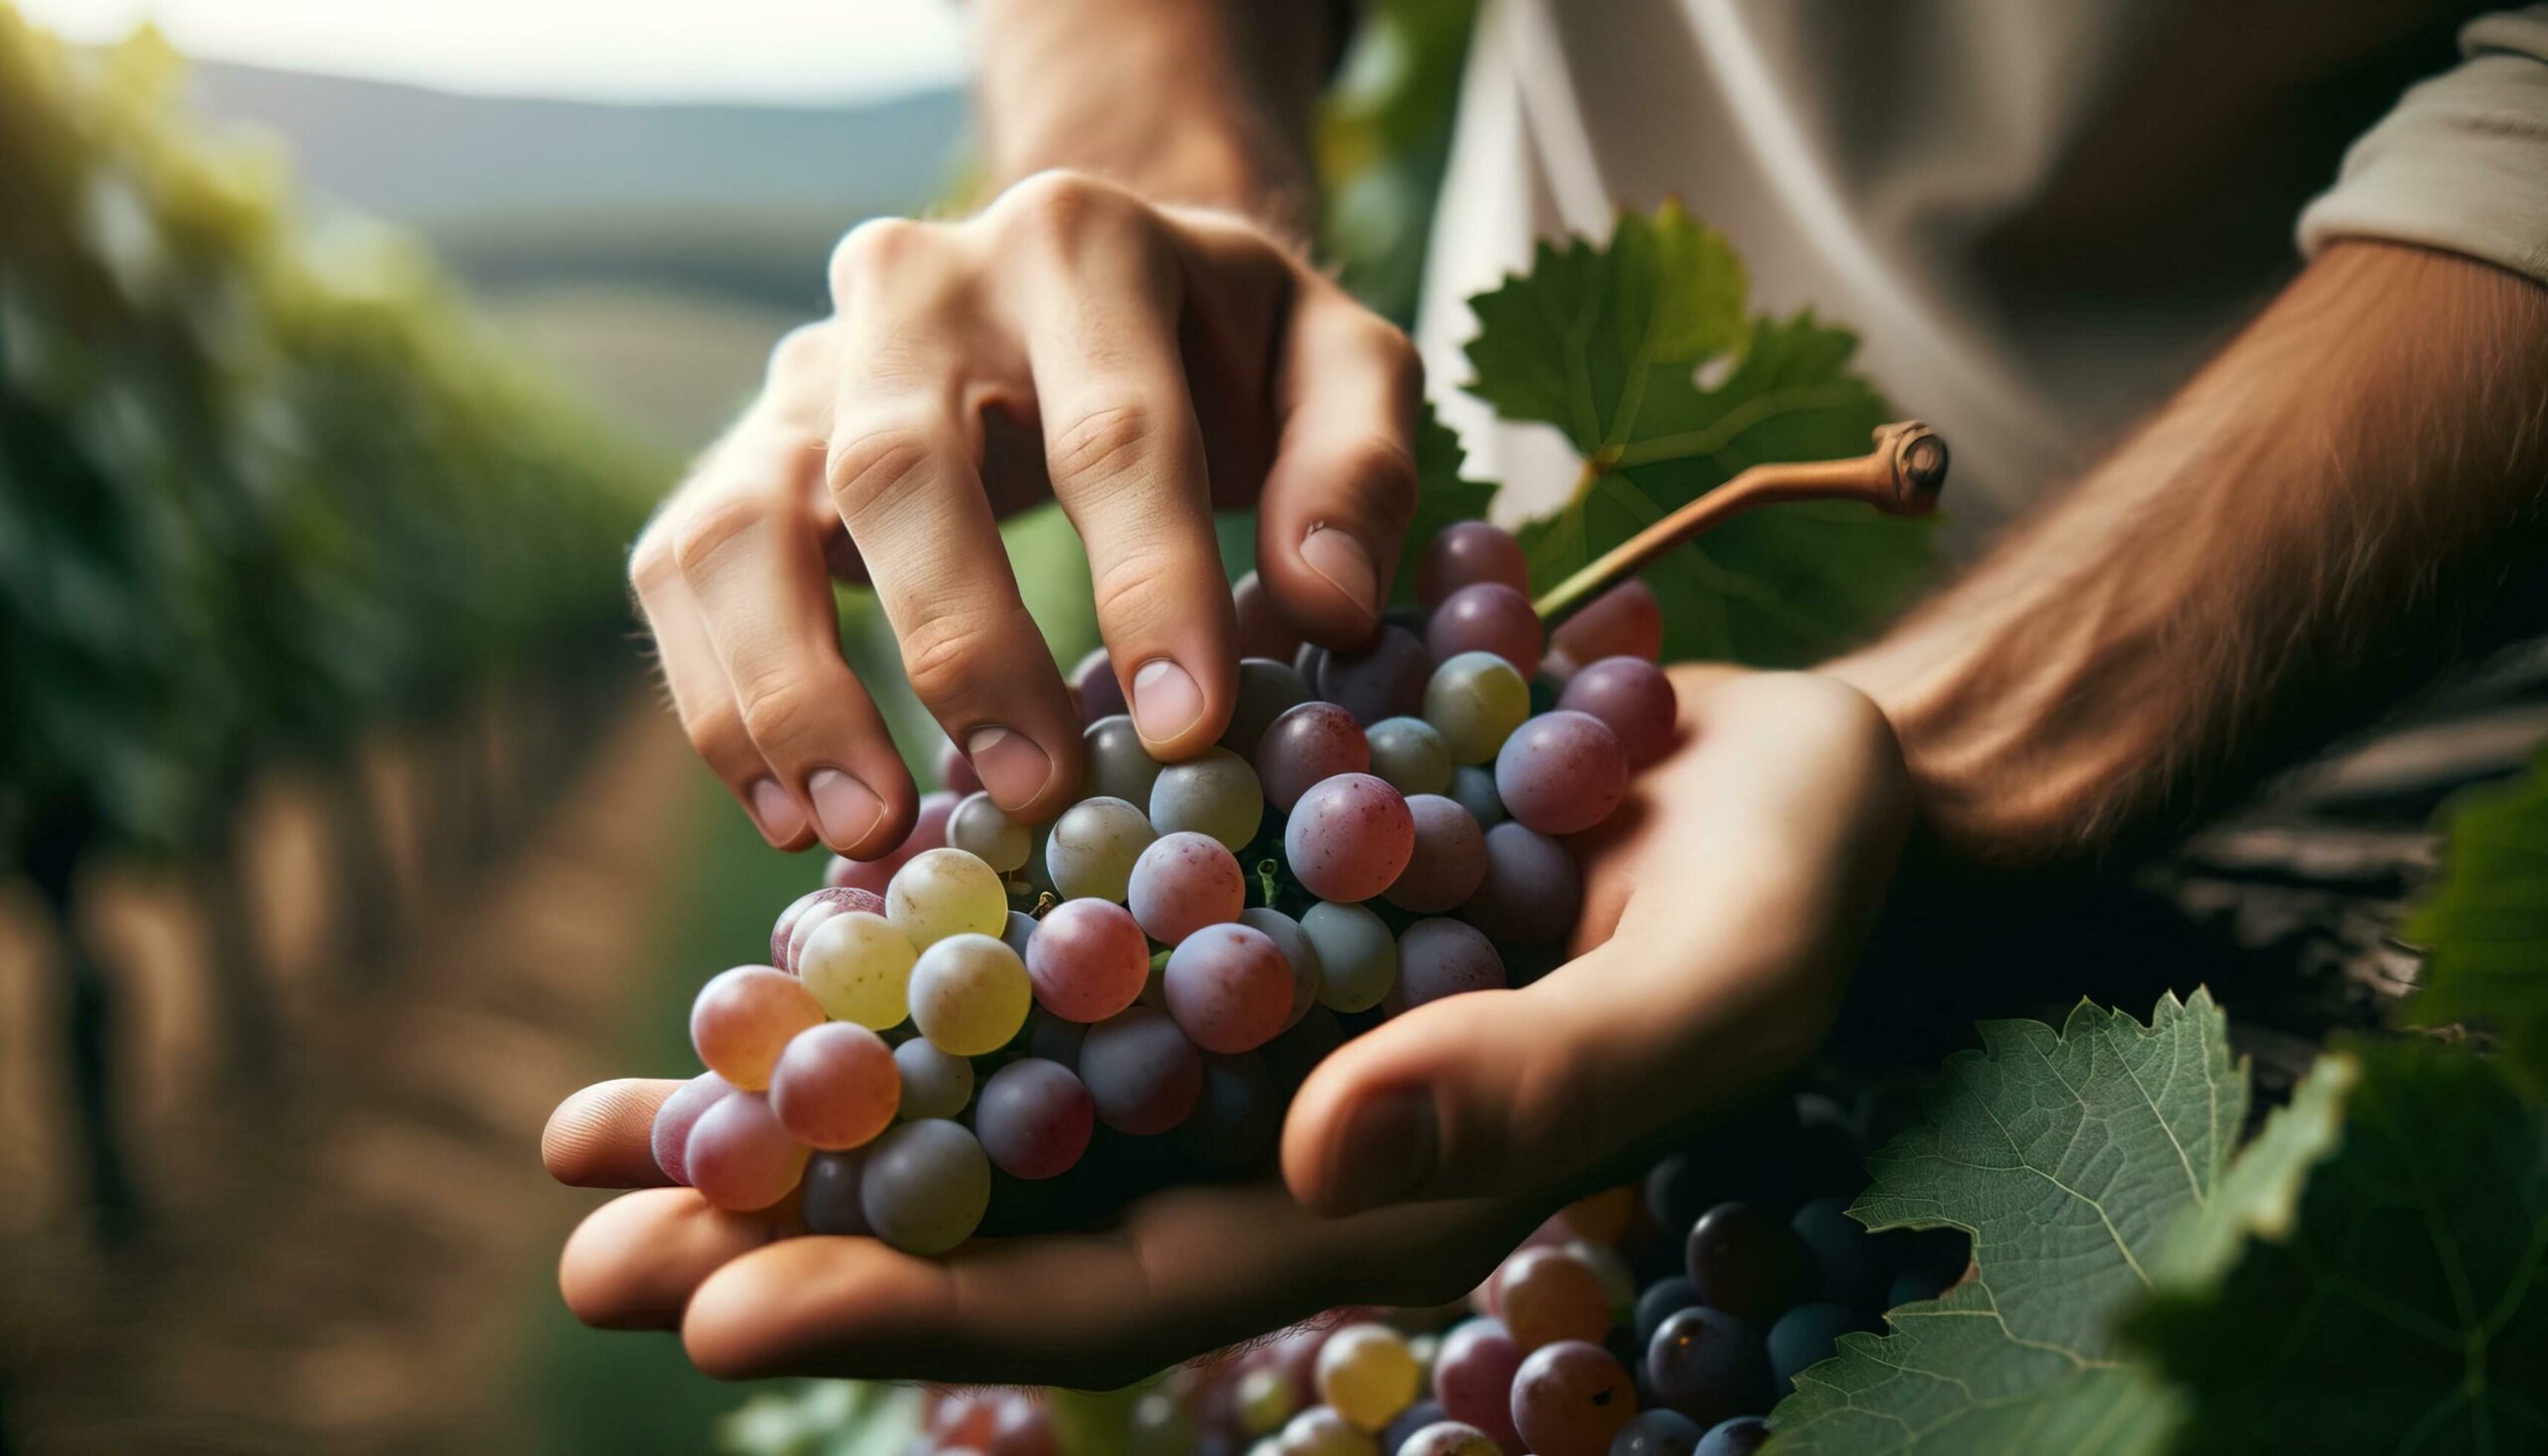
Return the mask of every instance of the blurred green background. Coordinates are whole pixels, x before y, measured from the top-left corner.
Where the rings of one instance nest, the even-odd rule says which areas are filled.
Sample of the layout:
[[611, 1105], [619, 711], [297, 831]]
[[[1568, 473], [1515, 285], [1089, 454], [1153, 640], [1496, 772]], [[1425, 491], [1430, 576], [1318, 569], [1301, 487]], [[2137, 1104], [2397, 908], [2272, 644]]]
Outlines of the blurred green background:
[[[0, 1], [0, 1451], [701, 1451], [742, 1393], [695, 1374], [669, 1337], [600, 1336], [574, 1326], [553, 1294], [556, 1243], [597, 1198], [549, 1186], [534, 1156], [541, 1119], [562, 1094], [602, 1075], [691, 1071], [682, 1011], [706, 974], [760, 955], [770, 920], [819, 870], [766, 849], [688, 752], [656, 699], [619, 576], [626, 543], [683, 464], [749, 395], [776, 335], [819, 311], [829, 245], [862, 217], [942, 206], [967, 158], [963, 97], [950, 80], [840, 103], [791, 95], [667, 101], [466, 91], [185, 56], [154, 31], [121, 39], [120, 5], [39, 7], [91, 23], [67, 44]], [[1327, 251], [1353, 288], [1397, 317], [1411, 311], [1472, 5], [1375, 5], [1320, 118]], [[1094, 644], [1085, 566], [1064, 521], [1045, 511], [1009, 526], [1022, 584], [1062, 661]], [[843, 594], [843, 639], [919, 763], [939, 740], [895, 676], [889, 634], [870, 600]], [[1223, 544], [1243, 563], [1250, 521], [1230, 520]]]

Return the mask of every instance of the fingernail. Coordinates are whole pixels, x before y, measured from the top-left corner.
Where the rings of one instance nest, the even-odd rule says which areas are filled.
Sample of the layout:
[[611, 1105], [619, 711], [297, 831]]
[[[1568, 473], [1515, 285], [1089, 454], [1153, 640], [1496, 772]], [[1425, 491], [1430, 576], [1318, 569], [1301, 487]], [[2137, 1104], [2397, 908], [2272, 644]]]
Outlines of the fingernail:
[[966, 738], [966, 752], [984, 786], [993, 799], [1005, 808], [1025, 804], [1039, 793], [1053, 772], [1050, 757], [1026, 735], [1005, 727], [992, 726], [974, 729]]
[[1368, 616], [1376, 620], [1380, 612], [1377, 572], [1371, 553], [1359, 539], [1341, 529], [1323, 525], [1314, 527], [1301, 543], [1301, 556], [1313, 570], [1357, 605]]
[[793, 840], [803, 831], [805, 822], [803, 814], [792, 797], [772, 779], [762, 778], [753, 782], [750, 791], [752, 812], [767, 839], [782, 844]]
[[1201, 717], [1204, 707], [1202, 694], [1192, 678], [1173, 661], [1162, 658], [1145, 663], [1135, 674], [1132, 711], [1142, 735], [1156, 743], [1172, 739], [1189, 728]]
[[855, 845], [864, 839], [886, 812], [882, 799], [859, 780], [844, 771], [828, 768], [816, 771], [808, 780], [808, 795], [813, 804], [815, 820], [823, 840], [837, 846]]
[[1430, 1092], [1421, 1088], [1384, 1093], [1368, 1099], [1349, 1115], [1341, 1138], [1330, 1201], [1334, 1212], [1349, 1213], [1390, 1202], [1414, 1192], [1431, 1177], [1436, 1161], [1438, 1137]]

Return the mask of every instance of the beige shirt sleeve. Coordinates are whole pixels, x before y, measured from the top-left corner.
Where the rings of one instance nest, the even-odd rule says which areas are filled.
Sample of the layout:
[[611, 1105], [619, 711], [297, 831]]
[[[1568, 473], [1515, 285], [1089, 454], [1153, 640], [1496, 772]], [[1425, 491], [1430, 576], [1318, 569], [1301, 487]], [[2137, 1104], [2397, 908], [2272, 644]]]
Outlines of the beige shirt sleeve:
[[2419, 245], [2477, 258], [2548, 284], [2548, 4], [2479, 17], [2460, 32], [2462, 64], [2409, 90], [2394, 109], [2348, 150], [2335, 185], [2305, 208], [2298, 223], [2298, 242], [2305, 257], [2339, 239], [2358, 236]]

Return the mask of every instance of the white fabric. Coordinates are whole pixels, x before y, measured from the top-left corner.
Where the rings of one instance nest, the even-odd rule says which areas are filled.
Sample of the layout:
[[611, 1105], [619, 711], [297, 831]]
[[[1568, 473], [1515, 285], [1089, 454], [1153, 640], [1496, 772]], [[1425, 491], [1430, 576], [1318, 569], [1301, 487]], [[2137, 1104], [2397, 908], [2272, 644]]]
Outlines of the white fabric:
[[[1732, 239], [1751, 273], [1756, 307], [1782, 312], [1807, 306], [1860, 331], [1862, 364], [1903, 411], [1937, 423], [1955, 448], [1951, 539], [1964, 543], [2074, 469], [2174, 384], [2299, 262], [2288, 241], [2303, 200], [2344, 176], [2307, 210], [2303, 247], [2357, 234], [2449, 248], [2548, 280], [2548, 4], [2476, 20], [2459, 37], [2467, 58], [2451, 68], [2448, 13], [2312, 26], [2306, 3], [2195, 7], [2139, 0], [1488, 0], [1473, 49], [1416, 330], [1440, 406], [1471, 450], [1477, 474], [1507, 483], [1499, 514], [1529, 515], [1562, 501], [1577, 466], [1553, 428], [1505, 425], [1453, 387], [1470, 373], [1460, 347], [1476, 328], [1464, 301], [1527, 266], [1534, 241], [1571, 231], [1605, 236], [1613, 209], [1677, 196]], [[2417, 75], [2431, 76], [2354, 147], [2343, 150]]]

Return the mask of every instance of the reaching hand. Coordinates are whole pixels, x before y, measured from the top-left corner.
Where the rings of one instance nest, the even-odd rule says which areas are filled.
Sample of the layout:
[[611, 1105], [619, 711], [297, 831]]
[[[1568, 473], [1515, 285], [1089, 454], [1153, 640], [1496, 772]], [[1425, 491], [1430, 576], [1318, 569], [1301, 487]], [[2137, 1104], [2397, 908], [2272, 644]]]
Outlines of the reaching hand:
[[828, 572], [871, 580], [899, 639], [908, 679], [1006, 812], [1035, 823], [1063, 808], [1078, 783], [1081, 727], [1064, 684], [1025, 609], [994, 525], [999, 516], [1052, 495], [1086, 542], [1100, 625], [1146, 746], [1164, 761], [1191, 756], [1223, 731], [1234, 699], [1234, 618], [1209, 516], [1214, 506], [1258, 505], [1258, 571], [1275, 606], [1309, 638], [1342, 648], [1366, 638], [1378, 618], [1415, 496], [1410, 442], [1421, 382], [1410, 342], [1258, 228], [1230, 215], [1153, 205], [1107, 183], [1050, 172], [1018, 183], [972, 220], [869, 222], [845, 237], [830, 266], [834, 315], [781, 341], [762, 394], [674, 494], [634, 548], [630, 573], [686, 731], [773, 845], [881, 857], [910, 830], [917, 796], [875, 708], [840, 657]]
[[[1342, 1304], [1442, 1304], [1470, 1289], [1540, 1219], [1659, 1133], [1781, 1071], [1813, 1047], [1827, 1023], [1908, 828], [1909, 791], [1889, 729], [1865, 699], [1829, 679], [1677, 669], [1684, 735], [1587, 851], [1587, 900], [1577, 958], [1526, 988], [1452, 996], [1396, 1017], [1332, 1054], [1301, 1089], [1284, 1132], [1282, 1183], [1189, 1186], [1151, 1195], [1096, 1232], [974, 1241], [941, 1260], [914, 1258], [869, 1238], [787, 1236], [787, 1214], [724, 1214], [686, 1188], [650, 1188], [605, 1204], [568, 1241], [560, 1276], [567, 1303], [587, 1324], [679, 1331], [701, 1368], [730, 1377], [796, 1372], [1113, 1388], [1182, 1358]], [[599, 1187], [662, 1183], [647, 1148], [654, 1109], [677, 1082], [607, 1082], [570, 1098], [551, 1119], [543, 1153], [561, 1181]]]

